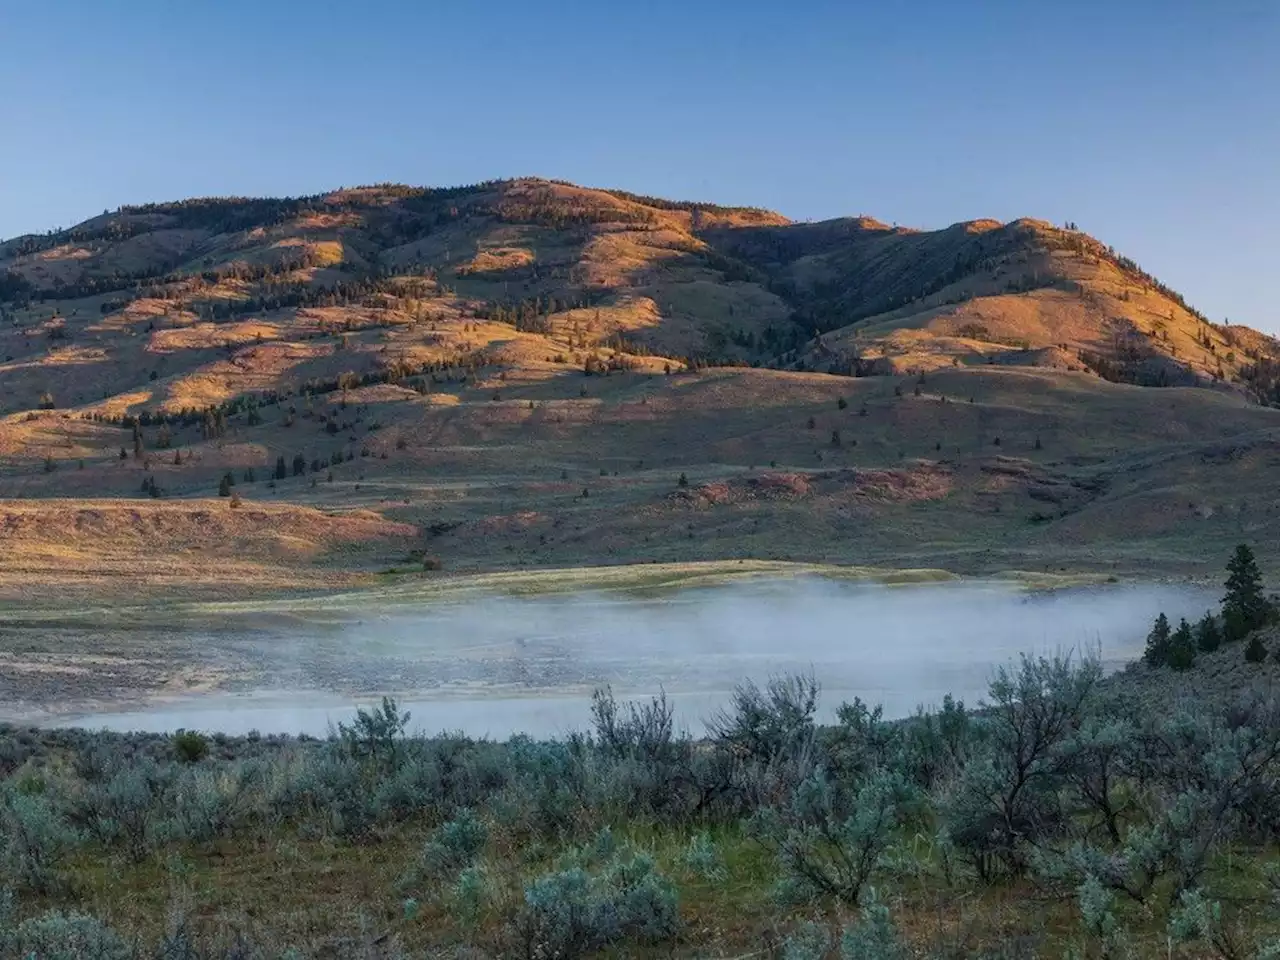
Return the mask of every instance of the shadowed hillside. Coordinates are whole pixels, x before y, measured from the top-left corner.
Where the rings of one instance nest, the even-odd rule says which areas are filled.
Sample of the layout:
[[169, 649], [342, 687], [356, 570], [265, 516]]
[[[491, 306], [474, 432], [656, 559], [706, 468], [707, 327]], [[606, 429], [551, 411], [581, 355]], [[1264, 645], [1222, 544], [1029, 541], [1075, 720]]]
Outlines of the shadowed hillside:
[[[1212, 324], [1135, 264], [1079, 231], [1030, 220], [965, 222], [934, 233], [888, 227], [867, 218], [796, 224], [768, 211], [669, 201], [528, 178], [440, 190], [384, 185], [287, 200], [207, 199], [120, 209], [61, 232], [0, 243], [0, 497], [183, 501], [222, 495], [213, 508], [270, 501], [336, 513], [370, 509], [381, 517], [278, 538], [243, 560], [363, 575], [441, 565], [447, 570], [751, 557], [957, 568], [1195, 569], [1190, 543], [1266, 542], [1280, 517], [1266, 477], [1280, 459], [1275, 402], [1280, 343], [1247, 328]], [[233, 554], [252, 524], [197, 535], [190, 516], [151, 539], [49, 524], [45, 549], [28, 524], [0, 571], [14, 585], [51, 574], [60, 549], [89, 569], [155, 563], [216, 540]]]

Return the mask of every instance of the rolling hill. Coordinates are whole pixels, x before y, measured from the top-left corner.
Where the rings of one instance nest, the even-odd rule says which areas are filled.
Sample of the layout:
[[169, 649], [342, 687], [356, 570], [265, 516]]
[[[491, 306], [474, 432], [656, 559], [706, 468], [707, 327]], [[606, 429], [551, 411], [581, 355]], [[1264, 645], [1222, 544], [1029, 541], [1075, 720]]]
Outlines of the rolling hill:
[[441, 190], [382, 185], [295, 199], [206, 199], [119, 209], [63, 231], [0, 243], [0, 498], [0, 587], [29, 600], [50, 579], [98, 591], [145, 581], [135, 571], [165, 567], [193, 593], [358, 582], [439, 565], [448, 570], [757, 557], [993, 571], [1001, 569], [1196, 572], [1204, 556], [1242, 538], [1272, 552], [1280, 509], [1269, 480], [1280, 459], [1280, 342], [1244, 327], [1213, 324], [1136, 264], [1080, 231], [1033, 220], [968, 222], [933, 232], [891, 227], [866, 217], [797, 224], [769, 211], [670, 201], [523, 178]]

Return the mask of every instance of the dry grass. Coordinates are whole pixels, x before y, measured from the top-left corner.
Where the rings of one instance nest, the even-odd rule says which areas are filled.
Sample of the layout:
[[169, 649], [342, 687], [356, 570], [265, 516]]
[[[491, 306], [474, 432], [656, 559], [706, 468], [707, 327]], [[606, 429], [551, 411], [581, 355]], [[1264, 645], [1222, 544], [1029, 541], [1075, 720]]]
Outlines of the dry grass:
[[[1127, 316], [1143, 337], [1196, 368], [1245, 363], [1245, 349], [1270, 351], [1272, 341], [1241, 329], [1205, 328], [1173, 302], [1097, 257], [1048, 248], [1064, 235], [1047, 224], [977, 221], [934, 232], [893, 229], [869, 219], [793, 225], [760, 211], [666, 209], [598, 190], [524, 179], [463, 195], [419, 224], [384, 187], [339, 192], [303, 216], [223, 234], [183, 226], [170, 214], [110, 214], [85, 226], [150, 229], [127, 240], [67, 243], [21, 258], [0, 244], [0, 268], [63, 281], [138, 265], [175, 270], [176, 280], [122, 305], [120, 292], [31, 302], [0, 327], [0, 496], [133, 503], [152, 478], [173, 504], [211, 496], [230, 470], [249, 499], [307, 510], [360, 509], [426, 531], [411, 544], [337, 560], [334, 552], [274, 539], [275, 582], [413, 568], [409, 550], [438, 554], [451, 572], [745, 559], [994, 571], [1187, 572], [1232, 539], [1278, 542], [1280, 509], [1266, 481], [1277, 435], [1277, 416], [1225, 392], [1121, 388], [1075, 371], [1077, 349], [1109, 350], [1106, 317]], [[906, 305], [830, 333], [799, 356], [819, 367], [854, 350], [900, 376], [857, 379], [746, 368], [682, 374], [684, 355], [751, 356], [735, 339], [788, 329], [793, 304], [741, 265], [727, 276], [723, 252], [806, 294], [857, 309], [881, 292], [909, 294]], [[271, 284], [227, 276], [203, 288], [197, 275], [237, 264], [289, 263], [304, 252], [321, 265], [276, 278], [319, 286], [358, 277], [375, 250], [380, 264], [401, 267], [404, 292], [340, 306], [285, 307], [210, 321], [207, 312], [271, 293]], [[199, 426], [144, 429], [142, 456], [134, 457], [132, 432], [93, 417], [195, 409], [270, 390], [286, 395], [255, 427], [234, 416], [222, 437], [206, 438]], [[438, 367], [419, 383], [380, 384], [308, 398], [298, 394], [309, 382], [379, 374], [393, 364]], [[478, 307], [556, 296], [547, 335], [476, 317]], [[771, 230], [798, 241], [799, 256], [771, 265], [735, 244]], [[974, 273], [919, 296], [977, 241], [996, 245]], [[78, 580], [115, 564], [110, 550], [77, 546]], [[306, 460], [307, 474], [266, 486], [277, 457]], [[120, 556], [164, 576], [165, 552], [128, 548]], [[632, 373], [583, 377], [591, 357], [633, 365]], [[653, 355], [616, 354], [608, 344], [620, 335]], [[1020, 294], [1008, 288], [1039, 276], [1055, 282]], [[243, 542], [235, 531], [214, 526], [227, 545]], [[49, 554], [38, 575], [55, 576], [56, 554]], [[51, 393], [57, 411], [31, 413]]]

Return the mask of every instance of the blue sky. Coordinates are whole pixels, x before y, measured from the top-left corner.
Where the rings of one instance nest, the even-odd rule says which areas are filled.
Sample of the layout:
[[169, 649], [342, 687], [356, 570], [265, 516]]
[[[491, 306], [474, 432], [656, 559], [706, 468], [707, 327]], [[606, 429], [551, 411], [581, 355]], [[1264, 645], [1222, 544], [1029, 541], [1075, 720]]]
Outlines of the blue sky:
[[0, 237], [66, 226], [119, 204], [214, 194], [287, 195], [387, 180], [439, 186], [530, 173], [672, 197], [766, 206], [800, 219], [868, 213], [888, 221], [929, 228], [975, 217], [1072, 219], [1179, 289], [1210, 315], [1280, 332], [1280, 314], [1269, 289], [1280, 248], [1280, 4], [1269, 0], [1076, 0], [1072, 2], [776, 2], [697, 0], [635, 4], [568, 2], [331, 2], [122, 0], [118, 3], [0, 0]]

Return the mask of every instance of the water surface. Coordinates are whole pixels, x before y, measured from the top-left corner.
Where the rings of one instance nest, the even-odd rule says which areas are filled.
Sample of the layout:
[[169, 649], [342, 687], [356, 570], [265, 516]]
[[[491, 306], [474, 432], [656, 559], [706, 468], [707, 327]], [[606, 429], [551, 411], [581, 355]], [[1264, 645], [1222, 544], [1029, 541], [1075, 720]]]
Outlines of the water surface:
[[321, 735], [385, 693], [395, 695], [412, 713], [411, 729], [431, 733], [448, 730], [495, 737], [560, 735], [588, 726], [590, 691], [609, 684], [620, 698], [645, 697], [663, 690], [674, 703], [679, 724], [697, 734], [738, 682], [787, 673], [812, 673], [823, 687], [823, 716], [856, 695], [896, 717], [939, 702], [947, 692], [973, 704], [983, 695], [994, 670], [1024, 653], [1089, 652], [1112, 671], [1140, 654], [1149, 625], [1160, 610], [1172, 617], [1199, 617], [1217, 598], [1206, 590], [1166, 585], [1121, 585], [1031, 593], [1009, 583], [961, 583], [897, 586], [796, 578], [691, 590], [658, 598], [635, 599], [597, 593], [536, 599], [484, 598], [369, 615], [351, 624], [257, 636], [201, 637], [202, 654], [256, 662], [250, 687], [77, 716], [71, 722], [91, 729], [162, 731], [184, 728], [240, 734], [251, 731]]

